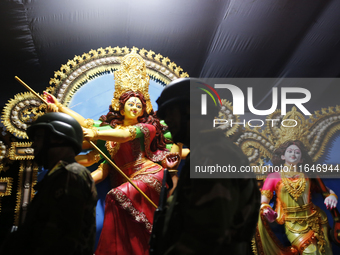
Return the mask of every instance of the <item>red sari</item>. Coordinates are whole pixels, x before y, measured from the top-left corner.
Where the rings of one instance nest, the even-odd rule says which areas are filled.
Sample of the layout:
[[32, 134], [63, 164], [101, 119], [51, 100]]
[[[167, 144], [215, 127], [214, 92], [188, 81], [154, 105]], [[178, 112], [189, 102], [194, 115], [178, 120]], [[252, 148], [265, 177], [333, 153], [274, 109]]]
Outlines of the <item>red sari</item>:
[[[108, 192], [105, 203], [105, 211], [103, 227], [95, 255], [114, 255], [149, 254], [149, 242], [155, 209], [129, 182], [125, 182], [120, 175], [118, 176], [114, 173], [110, 174], [111, 184], [117, 183], [121, 185]], [[107, 142], [106, 146], [112, 158], [124, 173], [156, 204], [158, 204], [164, 170], [159, 164], [154, 163], [162, 160], [168, 151], [158, 151], [154, 152], [150, 151], [150, 144], [156, 133], [155, 127], [148, 124], [136, 124], [136, 139], [125, 143]]]

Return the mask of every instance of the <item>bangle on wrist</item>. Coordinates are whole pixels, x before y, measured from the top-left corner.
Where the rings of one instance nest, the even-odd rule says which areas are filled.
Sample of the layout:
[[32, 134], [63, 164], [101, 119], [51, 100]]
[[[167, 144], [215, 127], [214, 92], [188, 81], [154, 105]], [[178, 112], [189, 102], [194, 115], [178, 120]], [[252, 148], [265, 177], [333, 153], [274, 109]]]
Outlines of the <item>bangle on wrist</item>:
[[137, 134], [136, 132], [136, 128], [133, 126], [128, 126], [127, 128], [130, 134], [131, 141], [132, 140], [134, 140]]
[[103, 170], [104, 163], [102, 163], [98, 166], [97, 170], [100, 170], [98, 169]]
[[93, 160], [93, 161], [97, 163], [101, 159], [100, 154], [96, 151], [94, 150], [90, 152], [89, 155]]
[[271, 208], [272, 210], [272, 208], [268, 203], [262, 202], [261, 205], [260, 210], [263, 209], [267, 208]]
[[327, 198], [329, 196], [334, 196], [338, 201], [338, 196], [336, 194], [332, 193], [331, 192], [328, 196], [327, 194]]
[[269, 190], [263, 190], [260, 192], [262, 193], [260, 194], [266, 196], [270, 201], [273, 197], [273, 192]]
[[93, 126], [94, 122], [94, 120], [89, 118], [87, 119], [85, 119], [84, 122], [85, 128], [91, 128]]
[[89, 128], [93, 131], [93, 138], [96, 139], [98, 138], [99, 134], [99, 132], [97, 128], [93, 127]]

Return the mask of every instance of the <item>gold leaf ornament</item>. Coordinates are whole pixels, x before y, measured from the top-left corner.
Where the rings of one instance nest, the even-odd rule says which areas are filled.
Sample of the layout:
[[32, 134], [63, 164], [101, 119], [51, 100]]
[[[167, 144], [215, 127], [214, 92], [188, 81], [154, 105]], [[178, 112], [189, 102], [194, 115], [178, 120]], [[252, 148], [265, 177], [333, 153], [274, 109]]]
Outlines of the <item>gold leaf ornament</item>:
[[114, 72], [115, 84], [115, 89], [114, 96], [112, 100], [112, 106], [115, 111], [119, 111], [120, 106], [119, 99], [123, 93], [130, 91], [142, 93], [146, 101], [146, 109], [147, 113], [151, 113], [152, 107], [148, 90], [149, 90], [149, 82], [150, 78], [146, 72], [146, 67], [144, 59], [133, 49], [131, 53], [124, 56], [122, 60], [121, 64], [118, 70]]
[[286, 114], [282, 120], [285, 124], [280, 127], [279, 132], [280, 135], [275, 147], [277, 148], [282, 144], [287, 141], [293, 141], [298, 140], [302, 142], [306, 147], [309, 151], [311, 145], [310, 144], [308, 139], [307, 138], [309, 122], [304, 118], [303, 114], [297, 111], [296, 107], [292, 107], [292, 110]]

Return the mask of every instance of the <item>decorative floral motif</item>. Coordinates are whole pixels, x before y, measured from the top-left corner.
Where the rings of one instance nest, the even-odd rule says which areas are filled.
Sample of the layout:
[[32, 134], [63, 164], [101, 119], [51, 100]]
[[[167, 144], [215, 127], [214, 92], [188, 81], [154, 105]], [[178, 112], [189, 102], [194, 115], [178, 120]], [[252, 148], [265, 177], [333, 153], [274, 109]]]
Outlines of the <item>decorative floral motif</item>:
[[266, 196], [270, 201], [273, 197], [273, 193], [269, 190], [263, 190], [260, 192], [262, 193], [260, 194]]
[[108, 194], [108, 195], [112, 195], [114, 199], [118, 202], [120, 206], [130, 214], [137, 222], [144, 223], [146, 229], [150, 234], [152, 230], [152, 225], [146, 217], [146, 215], [142, 212], [138, 211], [133, 205], [131, 201], [122, 191], [117, 188], [116, 189], [112, 189]]
[[[286, 114], [287, 118], [283, 119], [283, 117], [280, 110], [277, 110], [273, 113], [267, 116], [266, 120], [271, 120], [274, 122], [268, 121], [264, 130], [247, 126], [243, 130], [241, 127], [233, 134], [232, 138], [247, 156], [252, 165], [263, 164], [262, 157], [272, 158], [275, 148], [289, 137], [289, 139], [297, 139], [303, 141], [308, 150], [308, 154], [312, 157], [313, 162], [316, 162], [323, 154], [327, 145], [334, 134], [340, 130], [340, 106], [330, 107], [321, 109], [320, 111], [315, 111], [314, 114], [307, 118], [296, 112], [296, 108], [293, 107], [291, 111]], [[292, 123], [298, 127], [294, 130], [294, 128], [285, 129], [279, 124], [284, 120], [289, 127], [289, 118], [293, 119], [298, 123]]]
[[[160, 181], [154, 177], [148, 174], [147, 175], [141, 174], [142, 175], [138, 175], [132, 179], [135, 180], [139, 180], [141, 181], [153, 189], [154, 189], [159, 193], [161, 192], [161, 188], [162, 186]], [[160, 171], [159, 169], [158, 171]]]
[[107, 141], [105, 144], [106, 147], [111, 156], [112, 159], [116, 154], [118, 151], [120, 147], [120, 143], [111, 141]]
[[133, 141], [134, 140], [137, 134], [136, 129], [134, 126], [128, 126], [127, 128], [130, 133], [130, 137]]
[[[326, 224], [328, 222], [324, 220], [324, 221], [320, 222], [322, 217], [319, 211], [313, 208], [312, 207], [312, 212], [311, 214], [307, 216], [286, 216], [285, 219], [286, 222], [297, 223], [302, 226], [306, 227], [298, 230], [291, 228], [288, 224], [284, 225], [292, 232], [295, 233], [302, 234], [306, 233], [310, 231], [310, 233], [309, 238], [305, 238], [306, 242], [299, 243], [299, 245], [298, 249], [302, 251], [306, 248], [313, 242], [317, 244], [319, 251], [324, 255], [325, 251], [324, 247], [326, 244], [323, 231], [321, 227], [322, 224]], [[296, 213], [294, 211], [293, 215]]]
[[92, 119], [88, 119], [90, 118], [86, 119], [84, 122], [85, 126], [85, 128], [91, 128], [93, 126], [94, 122], [94, 120]]
[[304, 174], [300, 173], [302, 174], [292, 173], [295, 174], [295, 178], [290, 178], [293, 176], [287, 176], [287, 173], [282, 172], [281, 175], [281, 179], [283, 184], [285, 188], [288, 192], [294, 199], [296, 202], [298, 199], [304, 191], [306, 187], [306, 180], [304, 176]]
[[164, 158], [168, 153], [167, 151], [158, 151], [154, 153], [150, 150], [150, 142], [151, 144], [150, 137], [150, 132], [149, 130], [144, 124], [140, 123], [135, 126], [138, 126], [143, 133], [144, 134], [144, 138], [145, 150], [147, 157], [154, 162], [159, 162], [163, 160]]

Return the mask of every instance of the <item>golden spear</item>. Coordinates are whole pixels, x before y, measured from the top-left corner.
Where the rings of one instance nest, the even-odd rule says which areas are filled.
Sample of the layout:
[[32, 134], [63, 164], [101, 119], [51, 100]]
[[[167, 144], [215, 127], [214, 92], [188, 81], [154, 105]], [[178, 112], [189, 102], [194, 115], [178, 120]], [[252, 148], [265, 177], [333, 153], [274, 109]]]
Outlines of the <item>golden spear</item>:
[[[88, 141], [94, 149], [98, 151], [110, 164], [112, 166], [132, 185], [137, 191], [141, 193], [141, 195], [151, 203], [156, 209], [158, 208], [156, 204], [136, 185], [131, 180], [116, 164], [104, 153], [91, 141]], [[37, 97], [44, 103], [47, 105], [48, 104], [46, 100], [37, 93], [25, 83], [17, 76], [15, 76], [15, 79], [20, 83], [28, 90], [31, 92]]]

